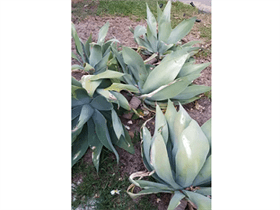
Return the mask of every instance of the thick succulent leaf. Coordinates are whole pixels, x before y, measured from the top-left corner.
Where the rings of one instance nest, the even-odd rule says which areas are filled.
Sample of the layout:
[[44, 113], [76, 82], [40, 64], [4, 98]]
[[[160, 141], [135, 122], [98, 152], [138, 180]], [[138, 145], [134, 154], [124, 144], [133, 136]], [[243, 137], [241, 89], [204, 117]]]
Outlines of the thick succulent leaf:
[[167, 183], [175, 189], [177, 189], [182, 188], [174, 181], [168, 156], [165, 143], [163, 138], [161, 134], [158, 132], [154, 140], [151, 145], [150, 158], [151, 163], [155, 170], [158, 176]]
[[74, 40], [76, 48], [77, 53], [80, 55], [83, 61], [84, 62], [85, 62], [85, 58], [84, 57], [82, 44], [78, 36], [77, 32], [75, 28], [75, 26], [72, 22], [71, 26], [73, 27], [71, 27], [72, 31], [70, 32], [72, 32], [72, 36]]
[[109, 87], [104, 90], [110, 90], [120, 92], [122, 90], [131, 91], [129, 92], [139, 93], [139, 89], [136, 87], [132, 85], [123, 84], [119, 83], [114, 83]]
[[191, 201], [196, 205], [198, 210], [211, 210], [211, 199], [205, 196], [198, 193], [196, 193], [189, 191], [183, 190], [184, 193], [188, 196], [190, 201]]
[[85, 63], [84, 67], [84, 71], [88, 72], [91, 71], [95, 71], [95, 69], [90, 65], [91, 64]]
[[[91, 98], [88, 95], [85, 89], [83, 89], [79, 88], [75, 90], [75, 95], [74, 93], [75, 97], [73, 98], [72, 96], [72, 108], [76, 106], [82, 105], [90, 102]], [[72, 94], [73, 96], [73, 93]]]
[[116, 97], [119, 105], [123, 108], [127, 110], [130, 110], [131, 109], [129, 105], [129, 103], [125, 97], [120, 93], [112, 91], [111, 93]]
[[98, 42], [96, 43], [100, 44], [103, 44], [105, 40], [105, 38], [107, 34], [109, 27], [109, 22], [105, 22], [107, 23], [101, 27], [99, 31], [98, 38]]
[[134, 32], [134, 38], [136, 38], [146, 33], [146, 28], [143, 26], [139, 25], [135, 27]]
[[71, 111], [72, 111], [71, 116], [71, 120], [72, 120], [76, 118], [80, 115], [82, 107], [83, 106], [78, 106], [74, 107]]
[[124, 132], [123, 129], [122, 124], [117, 114], [114, 109], [112, 109], [111, 114], [112, 114], [112, 118], [113, 128], [118, 139], [120, 139], [121, 136], [124, 136]]
[[75, 86], [82, 87], [82, 84], [77, 80], [73, 77], [71, 77], [71, 84]]
[[95, 167], [98, 173], [99, 169], [100, 156], [103, 146], [103, 145], [99, 140], [96, 133], [95, 132], [95, 127], [94, 122], [92, 117], [91, 119], [89, 119], [87, 123], [88, 129], [88, 144], [90, 148], [92, 151], [92, 160]]
[[172, 99], [175, 105], [178, 105], [179, 103], [183, 105], [186, 104], [190, 103], [199, 99], [201, 97], [192, 97], [194, 98], [183, 100], [174, 100]]
[[119, 140], [114, 144], [121, 148], [132, 154], [136, 153], [135, 152], [131, 139], [128, 133], [124, 127], [123, 125], [122, 128], [122, 129], [124, 133], [124, 136], [121, 136]]
[[89, 63], [92, 67], [95, 67], [97, 64], [98, 63], [101, 61], [102, 57], [102, 55], [101, 46], [97, 44], [96, 44], [91, 48], [90, 52]]
[[[192, 85], [186, 88], [180, 93], [177, 95], [173, 97], [172, 98], [172, 99], [181, 100], [185, 100], [190, 99], [198, 95], [206, 92], [211, 90], [211, 87], [207, 86], [199, 85]], [[186, 77], [192, 76], [190, 75]]]
[[92, 97], [95, 92], [95, 91], [100, 84], [101, 84], [102, 80], [98, 80], [94, 81], [91, 80], [91, 75], [83, 75], [81, 79], [81, 83], [83, 87], [87, 92], [90, 97]]
[[184, 20], [179, 24], [172, 30], [169, 38], [167, 42], [169, 44], [176, 43], [180, 40], [190, 32], [196, 20], [196, 17], [194, 17], [187, 20]]
[[84, 155], [88, 148], [87, 133], [87, 129], [85, 126], [84, 128], [79, 136], [75, 142], [73, 142], [72, 147], [72, 166]]
[[181, 77], [186, 76], [193, 73], [199, 73], [211, 64], [209, 63], [197, 64], [193, 64], [188, 62], [184, 64], [180, 71], [178, 75], [178, 77]]
[[159, 41], [158, 44], [158, 51], [160, 55], [160, 56], [168, 52], [168, 50], [172, 48], [174, 45], [173, 44], [169, 44], [169, 45], [163, 42], [164, 41]]
[[168, 127], [167, 122], [164, 115], [163, 114], [159, 106], [157, 104], [156, 108], [156, 112], [155, 125], [155, 132], [156, 134], [158, 130], [161, 133], [164, 140], [165, 144], [167, 144], [169, 134], [168, 131]]
[[111, 103], [107, 101], [108, 100], [104, 97], [100, 95], [96, 97], [91, 101], [90, 105], [94, 108], [98, 110], [106, 111], [114, 109], [113, 108], [113, 107]]
[[171, 137], [172, 142], [174, 142], [175, 136], [175, 132], [174, 125], [175, 117], [177, 114], [177, 112], [171, 100], [168, 99], [168, 105], [165, 113], [165, 117], [167, 121], [170, 134], [170, 139]]
[[154, 36], [152, 33], [149, 25], [147, 25], [147, 35], [146, 37], [149, 42], [151, 47], [153, 51], [151, 52], [156, 52], [157, 50], [157, 39], [156, 37], [158, 36]]
[[94, 122], [95, 126], [96, 133], [100, 141], [105, 147], [111, 151], [113, 151], [116, 157], [118, 163], [119, 161], [119, 156], [112, 143], [109, 133], [107, 125], [107, 122], [104, 116], [97, 110], [95, 110], [93, 117]]
[[113, 44], [112, 46], [111, 44], [111, 49], [113, 53], [113, 54], [117, 60], [121, 67], [123, 72], [127, 74], [128, 72], [125, 65], [123, 57], [121, 53], [117, 51], [117, 46]]
[[150, 151], [152, 140], [152, 138], [149, 130], [145, 127], [144, 126], [142, 130], [143, 142], [143, 146], [142, 146], [144, 154], [146, 158], [147, 162], [153, 170], [153, 166], [150, 165]]
[[182, 199], [186, 197], [186, 195], [185, 195], [179, 191], [175, 191], [175, 192], [169, 203], [168, 208], [167, 210], [173, 210], [180, 204]]
[[171, 193], [171, 191], [159, 189], [157, 188], [148, 188], [150, 189], [146, 189], [141, 191], [136, 194], [128, 191], [127, 192], [132, 199], [136, 199], [138, 197], [142, 195], [152, 194], [163, 193]]
[[157, 37], [157, 24], [156, 20], [154, 16], [150, 10], [147, 3], [146, 2], [147, 18], [147, 22], [148, 26], [151, 31], [152, 35], [155, 37]]
[[144, 62], [140, 55], [130, 48], [124, 46], [122, 51], [123, 53], [124, 62], [129, 66], [131, 71], [132, 71], [134, 76], [139, 83], [141, 89], [146, 79], [148, 74], [146, 70]]
[[94, 74], [99, 74], [105, 71], [107, 67], [107, 63], [109, 58], [111, 54], [112, 53], [109, 53], [107, 54], [103, 57], [102, 58], [99, 62], [99, 64], [98, 62], [95, 67], [96, 73]]
[[194, 192], [207, 196], [208, 195], [212, 196], [210, 195], [212, 195], [211, 188], [212, 187], [200, 187], [200, 189]]
[[81, 109], [80, 115], [79, 118], [78, 123], [73, 130], [75, 130], [83, 126], [88, 120], [92, 115], [94, 112], [94, 111], [90, 105], [88, 104], [84, 104]]
[[145, 40], [144, 40], [141, 38], [137, 37], [136, 39], [135, 37], [135, 41], [136, 41], [138, 45], [145, 47], [148, 51], [153, 52], [153, 50], [149, 42]]
[[150, 181], [142, 180], [132, 180], [136, 183], [142, 188], [146, 188], [144, 189], [151, 188], [156, 188], [164, 190], [168, 190], [173, 191], [174, 189], [164, 184], [154, 182]]
[[[81, 65], [82, 63], [78, 57], [77, 56], [77, 55], [72, 52], [71, 53], [71, 58], [73, 58], [77, 60]], [[73, 70], [73, 69], [72, 68], [72, 70]]]
[[210, 119], [204, 123], [201, 127], [202, 130], [207, 138], [209, 142], [210, 148], [211, 146], [211, 119]]
[[198, 75], [191, 75], [187, 76], [182, 78], [180, 78], [166, 85], [160, 87], [156, 90], [149, 94], [146, 95], [151, 96], [147, 98], [149, 99], [159, 101], [168, 99], [169, 98], [177, 98], [175, 97], [186, 89], [188, 85], [192, 83], [194, 79], [192, 79]]
[[207, 155], [209, 151], [209, 144], [207, 139], [197, 122], [192, 119], [188, 126], [181, 134], [178, 140], [178, 146], [176, 155], [175, 159], [176, 163], [176, 182], [180, 184], [181, 186], [185, 187], [189, 187], [193, 182], [196, 177], [203, 166], [205, 162]]
[[[161, 22], [163, 23], [159, 24], [158, 29], [158, 40], [163, 42], [166, 43], [167, 43], [167, 42], [172, 30], [171, 26], [171, 22]], [[173, 47], [173, 42], [172, 45]]]
[[157, 20], [159, 24], [160, 18], [161, 20], [162, 11], [160, 7], [159, 6], [158, 1], [157, 4]]
[[167, 4], [164, 9], [161, 15], [159, 20], [158, 21], [159, 26], [162, 22], [170, 22], [171, 5], [171, 1], [168, 1]]
[[119, 72], [110, 70], [107, 70], [99, 74], [95, 75], [87, 75], [90, 80], [92, 81], [102, 79], [117, 79], [122, 80], [122, 78], [124, 75], [124, 74]]
[[171, 82], [175, 79], [186, 60], [189, 56], [187, 52], [186, 54], [184, 49], [182, 49], [174, 52], [165, 57], [159, 65], [153, 69], [153, 70], [148, 76], [144, 84], [142, 92], [144, 93], [148, 93], [158, 88], [163, 85], [165, 85]]
[[202, 168], [193, 182], [193, 186], [201, 186], [199, 185], [203, 184], [207, 183], [211, 181], [211, 155], [210, 155], [205, 162]]
[[90, 54], [90, 44], [92, 41], [92, 35], [91, 33], [88, 39], [85, 44], [85, 53], [88, 58], [89, 58]]
[[71, 66], [71, 70], [83, 70], [84, 68], [84, 67], [80, 65], [75, 64]]

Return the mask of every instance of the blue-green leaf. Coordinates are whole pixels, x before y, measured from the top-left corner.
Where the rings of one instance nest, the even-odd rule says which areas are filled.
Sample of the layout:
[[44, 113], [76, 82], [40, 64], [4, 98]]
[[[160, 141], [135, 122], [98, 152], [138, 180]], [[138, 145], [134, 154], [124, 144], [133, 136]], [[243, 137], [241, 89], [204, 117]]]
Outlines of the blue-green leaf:
[[104, 110], [104, 111], [113, 109], [113, 107], [111, 103], [107, 101], [108, 100], [104, 97], [100, 95], [96, 97], [91, 101], [90, 105], [94, 108], [98, 110]]
[[191, 201], [196, 205], [198, 210], [211, 210], [211, 199], [198, 193], [196, 193], [189, 191], [183, 190], [184, 194], [186, 194], [189, 198], [190, 202]]
[[96, 43], [100, 44], [103, 44], [105, 40], [105, 38], [107, 34], [109, 27], [109, 22], [106, 22], [106, 24], [102, 26], [100, 30], [99, 31], [98, 38], [98, 42]]
[[74, 143], [73, 141], [72, 148], [72, 166], [84, 155], [88, 148], [87, 135], [87, 131], [86, 126], [82, 131], [78, 138]]
[[179, 191], [175, 191], [174, 195], [173, 196], [170, 201], [169, 206], [168, 204], [168, 209], [166, 210], [173, 210], [180, 204], [182, 199], [186, 197], [184, 194]]

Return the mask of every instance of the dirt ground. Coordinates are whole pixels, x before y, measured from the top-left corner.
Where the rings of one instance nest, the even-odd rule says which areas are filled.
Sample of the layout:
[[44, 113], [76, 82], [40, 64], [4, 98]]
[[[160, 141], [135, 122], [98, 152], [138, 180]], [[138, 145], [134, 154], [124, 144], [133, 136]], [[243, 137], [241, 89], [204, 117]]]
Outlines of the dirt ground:
[[[99, 29], [109, 20], [110, 25], [106, 39], [107, 40], [114, 38], [118, 39], [122, 45], [133, 47], [137, 47], [136, 43], [134, 42], [133, 35], [129, 30], [129, 25], [134, 28], [138, 25], [146, 25], [145, 21], [135, 22], [128, 17], [99, 17], [97, 16], [93, 17], [89, 17], [82, 21], [75, 21], [75, 17], [71, 19], [75, 25], [78, 34], [82, 41], [86, 41], [91, 32], [95, 42], [97, 39]], [[140, 149], [140, 141], [134, 144], [135, 154], [132, 155], [122, 149], [117, 148], [120, 158], [120, 164], [126, 166], [122, 168], [121, 174], [125, 175], [129, 175], [137, 171], [141, 171], [146, 170], [141, 158]], [[187, 111], [191, 117], [197, 121], [201, 125], [211, 118], [211, 99], [203, 95], [200, 99], [195, 102], [183, 106]], [[202, 85], [211, 86], [211, 65], [202, 71], [201, 77], [195, 80], [194, 83]], [[159, 203], [156, 202], [158, 196], [154, 195], [150, 196], [151, 201], [157, 205], [159, 210], [167, 209], [168, 204], [170, 200], [170, 194], [162, 194]], [[131, 124], [130, 135], [132, 136], [135, 130], [140, 131], [140, 125], [139, 120], [133, 120], [133, 127]], [[184, 38], [189, 41], [194, 40], [202, 40], [196, 32], [192, 32]], [[206, 57], [197, 58], [196, 63], [203, 63], [211, 61], [211, 53]], [[79, 80], [82, 76], [82, 72], [72, 72], [72, 75]], [[84, 157], [84, 159], [91, 163], [91, 155], [89, 151]], [[126, 125], [128, 125], [128, 120], [121, 118], [122, 122]], [[72, 51], [75, 51], [75, 47], [72, 39]], [[153, 127], [152, 122], [147, 125], [151, 128]]]

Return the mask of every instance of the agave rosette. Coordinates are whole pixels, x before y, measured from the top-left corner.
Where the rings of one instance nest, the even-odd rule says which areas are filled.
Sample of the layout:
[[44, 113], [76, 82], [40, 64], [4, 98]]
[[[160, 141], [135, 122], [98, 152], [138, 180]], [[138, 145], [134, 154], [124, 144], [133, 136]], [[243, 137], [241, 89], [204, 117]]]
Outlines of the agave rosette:
[[[177, 49], [177, 43], [185, 36], [190, 32], [195, 22], [196, 18], [194, 17], [187, 20], [186, 19], [180, 23], [172, 30], [170, 17], [171, 9], [171, 1], [169, 0], [163, 11], [162, 11], [157, 2], [157, 20], [153, 15], [147, 3], [146, 2], [147, 14], [147, 28], [143, 26], [139, 25], [134, 29], [130, 28], [131, 31], [134, 35], [134, 39], [137, 44], [145, 49], [144, 53], [149, 55], [155, 53], [160, 57], [165, 54]], [[180, 46], [181, 47], [187, 48], [189, 52], [199, 49], [198, 47], [191, 47], [195, 44], [200, 42], [198, 41], [193, 41]]]
[[72, 65], [72, 70], [76, 70], [80, 69], [95, 75], [103, 72], [107, 69], [107, 65], [110, 59], [111, 52], [110, 51], [110, 45], [114, 42], [118, 42], [118, 40], [114, 39], [109, 40], [105, 43], [105, 38], [107, 34], [109, 27], [109, 22], [106, 23], [106, 24], [101, 27], [99, 31], [97, 43], [93, 42], [91, 34], [85, 43], [83, 43], [79, 37], [75, 28], [74, 24], [72, 22], [72, 36], [74, 40], [76, 49], [76, 55], [73, 51], [72, 54], [72, 58], [73, 58], [78, 61], [79, 64], [76, 64]]
[[[128, 193], [133, 199], [141, 195], [156, 193], [173, 193], [168, 209], [174, 209], [179, 205], [181, 200], [185, 199], [189, 201], [199, 210], [207, 210], [211, 209], [211, 125], [211, 119], [200, 127], [196, 121], [192, 119], [179, 103], [179, 111], [176, 110], [171, 101], [169, 100], [165, 116], [158, 105], [156, 109], [156, 115], [154, 136], [152, 136], [147, 128], [143, 126], [142, 133], [142, 157], [145, 165], [149, 172], [147, 173], [141, 172], [137, 172], [131, 175], [129, 179], [132, 184], [128, 189]], [[134, 178], [145, 176], [152, 176], [156, 182], [143, 180]], [[134, 185], [144, 189], [136, 194], [131, 191]]]
[[72, 79], [72, 153], [72, 166], [84, 155], [89, 147], [92, 151], [92, 161], [98, 172], [101, 151], [103, 147], [105, 147], [114, 153], [118, 163], [119, 159], [119, 156], [115, 148], [115, 145], [124, 149], [131, 153], [134, 153], [134, 149], [127, 131], [122, 124], [112, 104], [104, 97], [96, 92], [90, 96], [87, 91], [83, 88], [81, 83], [73, 78]]
[[194, 60], [189, 58], [196, 52], [188, 52], [188, 49], [183, 48], [173, 52], [165, 57], [157, 67], [145, 63], [139, 54], [132, 49], [127, 47], [123, 47], [121, 52], [118, 52], [116, 48], [112, 46], [112, 51], [114, 56], [118, 62], [124, 74], [122, 78], [124, 82], [120, 83], [115, 82], [109, 87], [104, 90], [116, 91], [125, 90], [133, 93], [145, 103], [154, 107], [156, 101], [163, 109], [167, 104], [167, 99], [171, 99], [175, 103], [187, 104], [198, 99], [200, 94], [209, 91], [211, 87], [193, 84], [193, 80], [199, 77], [202, 70], [211, 64], [210, 63], [198, 64], [194, 64]]

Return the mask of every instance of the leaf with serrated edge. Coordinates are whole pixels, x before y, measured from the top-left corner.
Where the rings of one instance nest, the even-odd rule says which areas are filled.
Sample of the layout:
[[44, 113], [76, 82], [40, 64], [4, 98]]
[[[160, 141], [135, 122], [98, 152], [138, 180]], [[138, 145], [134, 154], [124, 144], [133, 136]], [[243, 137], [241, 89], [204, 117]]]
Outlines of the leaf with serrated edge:
[[176, 167], [176, 182], [182, 186], [187, 187], [191, 186], [194, 180], [203, 166], [205, 162], [207, 155], [209, 151], [209, 144], [207, 139], [197, 122], [192, 119], [188, 126], [183, 131], [178, 139], [178, 145], [177, 152], [175, 157]]

